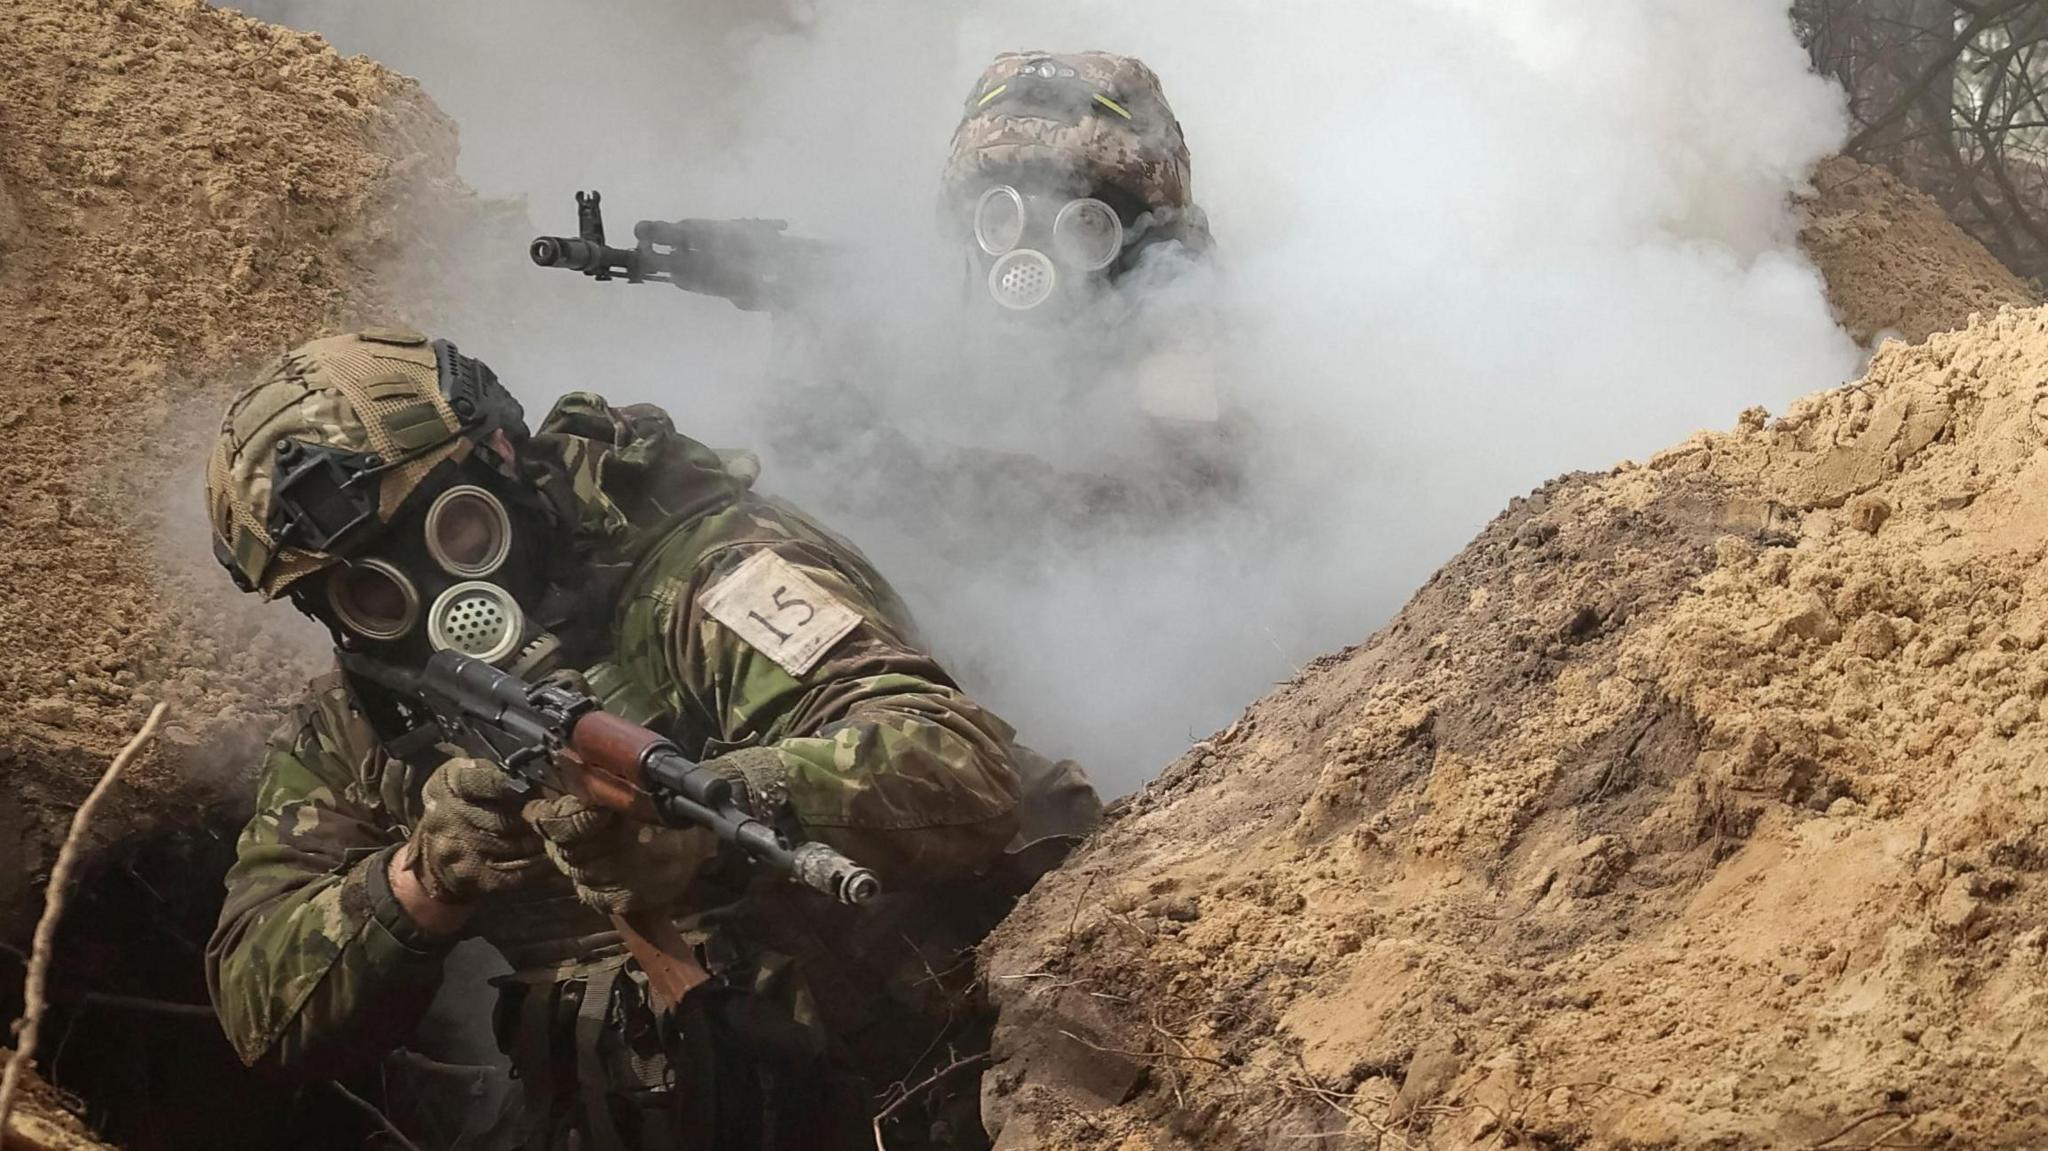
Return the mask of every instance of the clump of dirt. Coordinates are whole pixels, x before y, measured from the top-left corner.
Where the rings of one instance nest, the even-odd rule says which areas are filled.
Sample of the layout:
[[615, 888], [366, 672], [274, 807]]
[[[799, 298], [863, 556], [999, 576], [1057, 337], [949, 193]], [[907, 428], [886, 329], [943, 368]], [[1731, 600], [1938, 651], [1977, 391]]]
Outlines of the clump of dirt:
[[1991, 314], [2003, 305], [2028, 306], [2043, 302], [2040, 293], [1997, 260], [1983, 245], [1951, 221], [1935, 201], [1883, 170], [1840, 155], [1822, 162], [1812, 178], [1814, 194], [1803, 201], [1802, 246], [1824, 275], [1838, 318], [1858, 341], [1869, 345], [1888, 335], [1917, 343], [1932, 333], [1964, 327], [1972, 313]]
[[[0, 872], [0, 923], [16, 938], [41, 900], [36, 887], [71, 806], [157, 698], [173, 705], [162, 752], [139, 766], [104, 832], [118, 836], [139, 818], [189, 818], [264, 732], [288, 686], [303, 681], [305, 644], [289, 622], [238, 597], [209, 559], [198, 509], [199, 447], [212, 433], [233, 374], [342, 319], [380, 315], [429, 292], [446, 270], [436, 225], [461, 213], [488, 217], [454, 175], [455, 130], [411, 81], [332, 51], [323, 41], [193, 2], [21, 0], [0, 7], [0, 329], [0, 436], [0, 710], [10, 717], [0, 735], [0, 836], [16, 854]], [[400, 250], [408, 257], [405, 282], [386, 276]]]
[[2048, 1141], [2048, 1034], [2038, 1025], [2048, 997], [2048, 799], [2037, 774], [2048, 743], [2048, 318], [2048, 310], [2006, 310], [1920, 345], [1884, 344], [1863, 381], [1806, 399], [1773, 424], [1755, 410], [1730, 434], [1702, 434], [1642, 465], [1562, 479], [1516, 502], [1367, 644], [1323, 660], [1176, 763], [1004, 925], [983, 961], [1005, 1016], [984, 1101], [1004, 1148], [1329, 1147], [2032, 1146]]

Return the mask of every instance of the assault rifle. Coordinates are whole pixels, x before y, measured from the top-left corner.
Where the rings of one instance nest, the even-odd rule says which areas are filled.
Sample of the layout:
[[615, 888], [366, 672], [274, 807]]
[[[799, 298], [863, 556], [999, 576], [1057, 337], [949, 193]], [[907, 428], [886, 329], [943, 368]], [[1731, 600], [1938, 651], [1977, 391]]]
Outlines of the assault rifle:
[[823, 276], [829, 248], [820, 242], [786, 236], [786, 221], [767, 219], [640, 221], [634, 225], [635, 247], [627, 249], [607, 245], [599, 191], [576, 192], [579, 234], [575, 237], [539, 236], [532, 241], [528, 252], [535, 265], [574, 270], [601, 282], [623, 277], [628, 283], [666, 282], [688, 291], [723, 298], [748, 311], [788, 309], [796, 302], [797, 293]]
[[880, 891], [874, 874], [822, 842], [794, 844], [735, 804], [732, 784], [707, 766], [690, 760], [660, 734], [605, 711], [595, 697], [560, 685], [530, 683], [469, 656], [445, 649], [431, 656], [422, 670], [343, 652], [343, 668], [426, 708], [445, 739], [489, 756], [527, 787], [565, 791], [648, 823], [705, 828], [768, 869], [847, 904], [864, 904]]

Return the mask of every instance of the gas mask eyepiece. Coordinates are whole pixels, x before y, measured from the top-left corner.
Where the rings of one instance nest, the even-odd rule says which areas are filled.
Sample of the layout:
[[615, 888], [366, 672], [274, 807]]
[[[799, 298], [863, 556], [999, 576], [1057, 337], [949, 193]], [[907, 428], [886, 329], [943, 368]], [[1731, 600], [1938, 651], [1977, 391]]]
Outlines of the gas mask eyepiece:
[[1004, 184], [987, 189], [977, 202], [973, 224], [974, 236], [979, 247], [990, 256], [1001, 256], [1017, 246], [1022, 241], [1026, 220], [1026, 207], [1022, 195], [1014, 188]]
[[349, 629], [368, 639], [387, 642], [401, 639], [411, 632], [417, 621], [420, 607], [418, 592], [411, 580], [391, 564], [375, 558], [345, 563], [327, 576], [326, 587], [329, 605], [339, 620]]
[[1116, 261], [1124, 246], [1124, 230], [1120, 219], [1109, 205], [1097, 198], [1074, 199], [1062, 207], [1055, 218], [1052, 230], [1053, 250], [1059, 261], [1086, 271], [1098, 271]]
[[453, 575], [477, 579], [490, 575], [502, 566], [510, 550], [512, 534], [510, 516], [501, 500], [489, 491], [474, 485], [461, 485], [444, 492], [432, 502], [426, 517], [424, 534], [428, 553], [437, 565]]

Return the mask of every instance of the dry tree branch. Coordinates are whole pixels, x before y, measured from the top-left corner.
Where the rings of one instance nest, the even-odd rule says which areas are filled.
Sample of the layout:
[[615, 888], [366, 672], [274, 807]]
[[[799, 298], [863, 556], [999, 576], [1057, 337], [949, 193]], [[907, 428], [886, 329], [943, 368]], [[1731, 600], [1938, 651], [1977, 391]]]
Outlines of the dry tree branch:
[[1852, 1120], [1845, 1126], [1825, 1138], [1806, 1145], [1812, 1151], [1834, 1144], [1864, 1126], [1879, 1119], [1888, 1118], [1910, 1118], [1910, 1113], [1892, 1108], [1879, 1108], [1866, 1112]]
[[375, 1120], [382, 1129], [406, 1151], [423, 1151], [420, 1147], [412, 1140], [381, 1110], [337, 1081], [328, 1080], [327, 1084], [342, 1098]]
[[23, 1073], [34, 1054], [41, 1019], [47, 1004], [46, 985], [56, 929], [67, 902], [67, 888], [87, 829], [95, 812], [118, 778], [153, 735], [166, 711], [166, 705], [158, 702], [134, 737], [123, 747], [74, 814], [70, 827], [57, 855], [46, 892], [44, 909], [34, 933], [24, 989], [24, 1007], [13, 1051], [0, 1078], [0, 1134], [5, 1132], [6, 1120]]
[[871, 1124], [876, 1151], [887, 1151], [882, 1131], [883, 1123], [890, 1118], [909, 1101], [960, 1069], [987, 1061], [992, 1055], [988, 1052], [982, 1052], [956, 1061], [937, 1071], [916, 1085], [906, 1090], [903, 1094], [874, 1116]]
[[1875, 137], [1907, 114], [1918, 103], [1938, 78], [1949, 70], [1983, 31], [1997, 18], [2032, 0], [2004, 0], [2004, 2], [1981, 9], [1938, 55], [1930, 59], [1920, 73], [1911, 80], [1890, 108], [1863, 126], [1842, 150], [1854, 156]]

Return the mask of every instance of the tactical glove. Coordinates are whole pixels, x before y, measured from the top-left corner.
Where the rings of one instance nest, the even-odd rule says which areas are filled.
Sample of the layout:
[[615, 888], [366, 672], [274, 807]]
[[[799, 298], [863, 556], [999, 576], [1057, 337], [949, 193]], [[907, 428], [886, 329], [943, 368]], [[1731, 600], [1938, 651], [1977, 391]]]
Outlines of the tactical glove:
[[774, 825], [779, 823], [788, 800], [790, 770], [782, 754], [773, 747], [745, 747], [706, 761], [704, 765], [734, 785], [736, 803], [743, 810], [761, 821]]
[[551, 870], [539, 836], [520, 813], [527, 797], [515, 789], [514, 781], [494, 764], [473, 758], [451, 758], [435, 771], [422, 790], [423, 813], [412, 835], [413, 866], [427, 895], [437, 902], [463, 906], [519, 889], [545, 878]]
[[678, 901], [701, 867], [718, 850], [716, 836], [702, 829], [666, 827], [643, 823], [568, 795], [533, 802], [526, 813], [541, 837], [548, 859], [574, 883], [579, 898], [588, 906], [607, 913], [623, 914], [644, 909], [668, 907]]

